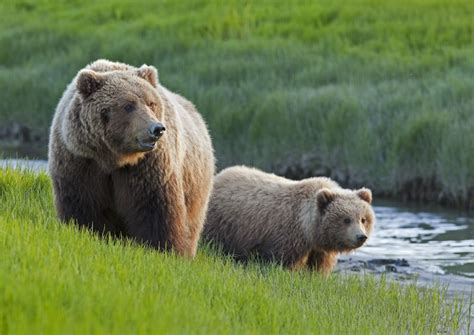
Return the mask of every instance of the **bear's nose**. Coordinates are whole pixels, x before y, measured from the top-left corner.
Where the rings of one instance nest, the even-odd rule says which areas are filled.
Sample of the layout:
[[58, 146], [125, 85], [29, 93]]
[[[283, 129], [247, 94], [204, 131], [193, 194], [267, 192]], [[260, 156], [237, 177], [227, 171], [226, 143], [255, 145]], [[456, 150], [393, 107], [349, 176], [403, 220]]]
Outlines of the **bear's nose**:
[[362, 234], [361, 235], [357, 235], [357, 239], [358, 241], [363, 243], [364, 242], [367, 240], [367, 236]]
[[149, 135], [155, 139], [157, 139], [162, 136], [164, 132], [166, 129], [164, 125], [160, 123], [153, 123], [149, 128], [148, 133], [149, 131]]

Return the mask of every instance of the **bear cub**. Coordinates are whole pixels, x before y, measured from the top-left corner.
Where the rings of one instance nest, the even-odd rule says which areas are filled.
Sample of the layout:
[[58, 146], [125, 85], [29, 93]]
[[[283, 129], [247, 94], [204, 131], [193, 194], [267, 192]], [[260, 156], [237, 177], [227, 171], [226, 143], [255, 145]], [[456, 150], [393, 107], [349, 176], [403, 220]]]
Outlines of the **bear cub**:
[[266, 261], [277, 262], [290, 269], [310, 268], [326, 274], [331, 272], [337, 261], [337, 255], [361, 247], [370, 235], [375, 219], [374, 212], [371, 206], [372, 194], [369, 189], [350, 190], [341, 188], [337, 183], [328, 178], [318, 177], [295, 181], [243, 166], [235, 166], [222, 171], [214, 178], [214, 187], [203, 232], [203, 239], [218, 246], [238, 260], [246, 261], [253, 257]]

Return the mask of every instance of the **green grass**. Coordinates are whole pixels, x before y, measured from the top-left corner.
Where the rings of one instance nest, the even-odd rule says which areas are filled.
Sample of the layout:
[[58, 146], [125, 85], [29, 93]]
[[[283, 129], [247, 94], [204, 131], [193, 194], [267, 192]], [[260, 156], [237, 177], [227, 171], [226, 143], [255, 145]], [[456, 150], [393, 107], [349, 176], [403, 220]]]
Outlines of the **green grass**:
[[200, 249], [195, 262], [187, 261], [170, 254], [162, 254], [130, 242], [99, 238], [90, 232], [57, 222], [53, 207], [50, 181], [47, 175], [8, 170], [0, 170], [0, 300], [0, 333], [5, 334], [163, 333], [170, 334], [196, 333], [211, 334], [273, 334], [393, 334], [408, 333], [413, 334], [454, 333], [469, 320], [462, 314], [462, 302], [446, 300], [443, 288], [421, 289], [412, 284], [401, 285], [369, 277], [345, 277], [333, 274], [329, 279], [307, 273], [289, 272], [278, 267], [250, 265], [243, 267], [209, 249]]
[[54, 108], [67, 84], [79, 69], [95, 59], [104, 57], [137, 65], [148, 63], [159, 67], [161, 83], [193, 100], [209, 123], [220, 168], [240, 162], [278, 171], [283, 166], [299, 165], [302, 157], [315, 156], [306, 167], [313, 171], [325, 168], [331, 176], [350, 186], [365, 184], [379, 193], [390, 194], [403, 193], [413, 181], [439, 192], [432, 195], [419, 195], [415, 189], [414, 196], [436, 198], [441, 194], [455, 202], [464, 203], [474, 193], [474, 4], [471, 0], [350, 1], [292, 1], [278, 5], [269, 1], [144, 1], [107, 0], [99, 2], [17, 1], [9, 1], [0, 3], [0, 123], [15, 120], [47, 132]]

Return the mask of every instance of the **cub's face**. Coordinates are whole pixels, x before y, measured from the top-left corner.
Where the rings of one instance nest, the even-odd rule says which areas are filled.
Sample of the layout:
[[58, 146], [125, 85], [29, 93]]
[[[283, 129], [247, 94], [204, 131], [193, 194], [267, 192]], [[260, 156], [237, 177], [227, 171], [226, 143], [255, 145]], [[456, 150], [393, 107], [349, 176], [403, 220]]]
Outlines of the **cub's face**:
[[143, 66], [139, 69], [127, 71], [95, 72], [91, 70], [83, 70], [78, 75], [76, 83], [77, 89], [82, 98], [82, 107], [80, 117], [84, 130], [97, 147], [103, 147], [114, 154], [117, 158], [119, 165], [132, 164], [140, 159], [147, 152], [156, 148], [158, 140], [165, 133], [165, 126], [163, 122], [164, 113], [161, 101], [156, 89], [157, 85], [157, 73], [155, 68], [148, 66]]
[[325, 241], [325, 248], [340, 252], [346, 252], [360, 247], [365, 243], [371, 232], [375, 219], [374, 213], [371, 206], [372, 198], [372, 194], [369, 189], [363, 188], [357, 191], [345, 190], [335, 190], [323, 189], [318, 192], [317, 196], [318, 210], [320, 211], [321, 223], [321, 233], [323, 236], [322, 240]]

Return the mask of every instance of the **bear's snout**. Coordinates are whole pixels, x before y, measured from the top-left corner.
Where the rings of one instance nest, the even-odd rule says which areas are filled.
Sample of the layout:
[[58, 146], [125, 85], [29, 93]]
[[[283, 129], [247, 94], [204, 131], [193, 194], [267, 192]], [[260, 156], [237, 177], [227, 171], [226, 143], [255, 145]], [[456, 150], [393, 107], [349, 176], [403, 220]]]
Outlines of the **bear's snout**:
[[137, 139], [139, 147], [139, 151], [150, 151], [154, 149], [158, 140], [163, 134], [166, 129], [162, 123], [158, 122], [151, 122], [148, 127], [144, 129], [145, 131], [138, 136], [137, 135]]
[[364, 234], [359, 234], [361, 235], [357, 235], [357, 241], [362, 244], [366, 241], [368, 237]]
[[159, 123], [153, 123], [149, 126], [148, 131], [148, 133], [152, 139], [156, 140], [160, 138], [163, 134], [166, 129], [164, 125], [163, 124], [158, 122]]

